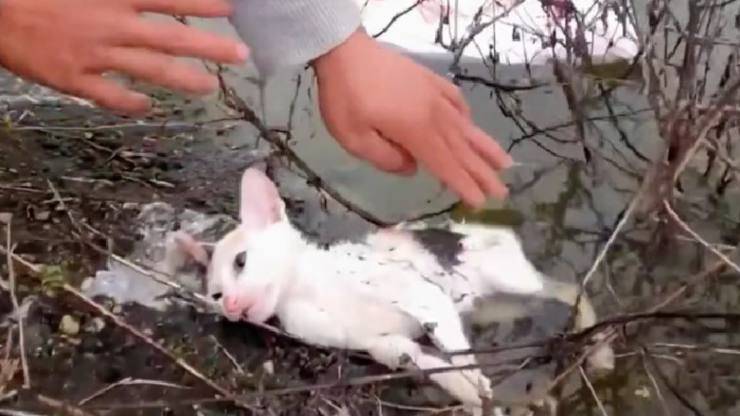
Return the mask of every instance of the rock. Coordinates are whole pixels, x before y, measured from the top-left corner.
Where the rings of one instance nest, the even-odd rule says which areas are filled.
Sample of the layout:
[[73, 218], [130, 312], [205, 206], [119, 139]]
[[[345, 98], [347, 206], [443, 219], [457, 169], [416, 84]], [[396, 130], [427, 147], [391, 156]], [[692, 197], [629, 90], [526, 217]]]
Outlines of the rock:
[[34, 216], [35, 220], [40, 221], [46, 221], [50, 218], [51, 214], [51, 212], [47, 210], [43, 210], [45, 211], [39, 211], [35, 212]]
[[60, 323], [59, 327], [59, 331], [66, 335], [73, 336], [78, 334], [80, 329], [80, 324], [75, 318], [70, 315], [64, 315]]
[[270, 360], [266, 360], [262, 365], [263, 368], [265, 372], [266, 373], [270, 375], [274, 374], [274, 363]]
[[84, 330], [89, 333], [97, 333], [101, 331], [105, 328], [105, 321], [103, 318], [99, 317], [94, 317], [96, 318], [91, 319], [85, 326]]

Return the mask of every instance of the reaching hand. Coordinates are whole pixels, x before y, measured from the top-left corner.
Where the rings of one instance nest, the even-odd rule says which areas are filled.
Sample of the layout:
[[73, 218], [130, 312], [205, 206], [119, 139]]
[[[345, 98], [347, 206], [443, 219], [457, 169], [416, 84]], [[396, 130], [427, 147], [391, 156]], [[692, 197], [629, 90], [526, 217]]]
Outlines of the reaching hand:
[[218, 88], [215, 77], [176, 60], [176, 56], [189, 56], [224, 63], [237, 63], [246, 60], [248, 50], [242, 44], [177, 23], [155, 23], [140, 16], [144, 12], [206, 17], [224, 17], [232, 13], [229, 0], [1, 0], [0, 8], [0, 65], [22, 77], [65, 93], [88, 99], [103, 107], [117, 111], [135, 113], [146, 111], [150, 104], [147, 96], [130, 90], [102, 76], [104, 72], [115, 71], [143, 81], [187, 93], [208, 93]]
[[342, 44], [313, 62], [318, 82], [320, 111], [329, 131], [348, 152], [369, 162], [379, 169], [396, 174], [409, 175], [416, 171], [417, 161], [462, 198], [468, 205], [478, 208], [484, 204], [487, 196], [504, 198], [508, 191], [497, 175], [497, 171], [509, 167], [513, 161], [495, 141], [474, 124], [467, 105], [459, 90], [451, 83], [410, 59], [385, 48], [362, 31], [358, 31]]

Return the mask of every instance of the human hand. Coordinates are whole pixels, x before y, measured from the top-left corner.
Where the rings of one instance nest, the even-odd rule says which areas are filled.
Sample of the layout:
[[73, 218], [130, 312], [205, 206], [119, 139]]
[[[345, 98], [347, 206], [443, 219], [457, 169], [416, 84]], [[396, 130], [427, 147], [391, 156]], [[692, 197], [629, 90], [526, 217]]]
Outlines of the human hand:
[[156, 23], [145, 19], [140, 13], [148, 12], [188, 16], [223, 17], [231, 13], [230, 3], [226, 0], [1, 0], [0, 4], [0, 65], [22, 77], [65, 93], [88, 99], [107, 109], [128, 113], [145, 112], [151, 104], [147, 96], [128, 89], [101, 75], [108, 71], [116, 71], [153, 84], [187, 93], [208, 93], [217, 89], [217, 81], [214, 76], [175, 60], [177, 56], [190, 56], [223, 63], [239, 63], [247, 58], [247, 48], [242, 44], [177, 23]]
[[404, 175], [415, 174], [418, 161], [470, 206], [478, 208], [484, 204], [487, 196], [503, 198], [509, 193], [497, 175], [497, 171], [509, 167], [513, 161], [495, 141], [474, 124], [468, 106], [458, 89], [450, 82], [404, 56], [387, 49], [360, 30], [342, 44], [313, 62], [318, 82], [320, 111], [330, 133], [350, 154], [367, 161], [383, 171]]

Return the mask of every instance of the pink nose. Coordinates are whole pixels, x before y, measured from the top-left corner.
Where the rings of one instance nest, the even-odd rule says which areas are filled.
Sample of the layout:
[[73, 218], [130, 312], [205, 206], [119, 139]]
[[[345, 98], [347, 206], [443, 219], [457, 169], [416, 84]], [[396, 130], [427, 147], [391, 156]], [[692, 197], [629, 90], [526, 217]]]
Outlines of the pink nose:
[[223, 302], [225, 308], [227, 312], [234, 314], [239, 313], [246, 307], [245, 303], [240, 297], [236, 296], [225, 296]]

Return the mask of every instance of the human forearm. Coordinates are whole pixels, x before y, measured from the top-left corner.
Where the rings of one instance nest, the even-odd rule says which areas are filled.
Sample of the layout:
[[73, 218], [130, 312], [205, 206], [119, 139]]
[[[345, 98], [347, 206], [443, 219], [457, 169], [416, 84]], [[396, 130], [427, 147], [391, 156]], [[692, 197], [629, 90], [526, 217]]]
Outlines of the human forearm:
[[252, 57], [262, 77], [268, 77], [281, 68], [304, 64], [327, 52], [343, 42], [360, 27], [361, 23], [359, 7], [354, 0], [238, 0], [233, 3], [234, 12], [230, 19], [240, 37], [250, 46]]

